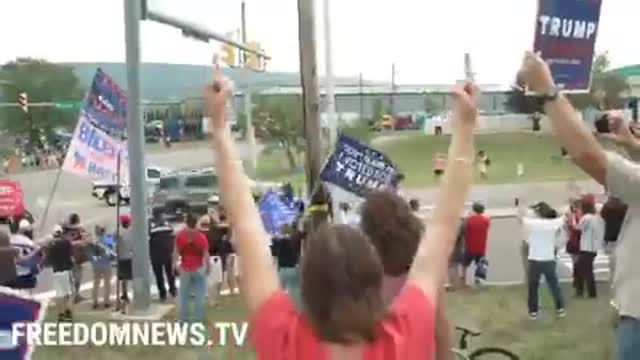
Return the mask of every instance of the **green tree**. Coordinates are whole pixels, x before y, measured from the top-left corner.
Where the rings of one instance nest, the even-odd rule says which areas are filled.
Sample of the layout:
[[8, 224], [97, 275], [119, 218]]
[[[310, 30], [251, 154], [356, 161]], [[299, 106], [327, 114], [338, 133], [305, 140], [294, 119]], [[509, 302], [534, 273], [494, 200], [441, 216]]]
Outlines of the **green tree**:
[[[81, 101], [83, 94], [79, 87], [78, 80], [71, 67], [50, 63], [45, 60], [26, 58], [20, 58], [0, 66], [0, 79], [9, 84], [3, 85], [5, 101], [13, 102], [17, 100], [17, 92], [27, 92], [29, 103], [42, 102], [52, 102]], [[26, 135], [35, 140], [38, 128], [48, 132], [57, 127], [72, 128], [77, 120], [77, 112], [61, 110], [49, 107], [30, 107], [28, 113], [24, 113], [21, 108], [2, 108], [0, 127], [13, 135]]]
[[376, 123], [381, 120], [384, 115], [388, 114], [388, 110], [383, 99], [382, 98], [378, 98], [374, 101], [373, 108], [373, 117], [371, 120], [371, 124], [369, 125], [372, 125]]
[[432, 98], [427, 95], [424, 100], [424, 111], [429, 114], [434, 114], [439, 113], [443, 110], [442, 105], [443, 104], [439, 103]]
[[297, 167], [297, 156], [304, 148], [302, 103], [302, 98], [299, 96], [263, 96], [257, 98], [253, 110], [253, 116], [254, 126], [257, 133], [271, 140], [275, 141], [282, 147], [285, 152], [289, 165], [292, 170]]
[[624, 101], [623, 97], [624, 93], [630, 89], [629, 85], [624, 78], [610, 71], [610, 62], [608, 58], [608, 53], [605, 52], [596, 56], [593, 63], [592, 70], [592, 85], [589, 94], [574, 94], [569, 97], [573, 104], [580, 109], [584, 109], [590, 106], [607, 109], [624, 107]]

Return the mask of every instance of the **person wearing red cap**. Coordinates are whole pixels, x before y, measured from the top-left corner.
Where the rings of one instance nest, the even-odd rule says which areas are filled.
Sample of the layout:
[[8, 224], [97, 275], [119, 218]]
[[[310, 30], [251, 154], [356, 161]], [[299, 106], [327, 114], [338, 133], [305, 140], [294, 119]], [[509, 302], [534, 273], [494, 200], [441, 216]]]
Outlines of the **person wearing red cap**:
[[119, 217], [121, 228], [117, 244], [117, 278], [121, 283], [122, 289], [121, 299], [126, 305], [129, 301], [128, 294], [128, 281], [132, 281], [132, 235], [130, 227], [132, 218], [130, 214], [124, 214]]

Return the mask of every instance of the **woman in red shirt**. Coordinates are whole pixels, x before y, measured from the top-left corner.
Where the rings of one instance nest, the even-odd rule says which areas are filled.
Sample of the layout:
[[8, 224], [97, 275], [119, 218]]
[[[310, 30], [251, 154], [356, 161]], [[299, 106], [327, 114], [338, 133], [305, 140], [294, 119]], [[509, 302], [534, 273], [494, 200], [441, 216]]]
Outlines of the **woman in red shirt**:
[[431, 222], [420, 243], [405, 286], [387, 309], [381, 295], [383, 270], [381, 262], [369, 240], [358, 230], [347, 226], [323, 225], [308, 237], [303, 246], [303, 256], [300, 263], [303, 311], [299, 311], [280, 286], [259, 214], [251, 195], [248, 180], [236, 155], [229, 126], [225, 120], [225, 105], [228, 98], [228, 87], [217, 71], [213, 85], [206, 88], [204, 94], [205, 110], [209, 118], [221, 191], [235, 236], [236, 250], [242, 259], [243, 291], [252, 325], [253, 340], [258, 359], [378, 359], [383, 360], [432, 359], [434, 350], [434, 320], [440, 289], [444, 286], [449, 256], [454, 245], [459, 217], [470, 185], [474, 152], [473, 132], [476, 122], [476, 90], [470, 85], [453, 91], [453, 105], [456, 116], [447, 166]]
[[[202, 322], [204, 319], [204, 307], [206, 292], [206, 277], [209, 273], [210, 269], [209, 264], [209, 244], [206, 237], [196, 228], [198, 220], [197, 216], [193, 214], [188, 214], [186, 218], [186, 227], [176, 235], [176, 251], [180, 258], [179, 268], [180, 278], [179, 303], [178, 310], [178, 320], [183, 321]], [[192, 317], [189, 314], [189, 305], [193, 305]]]

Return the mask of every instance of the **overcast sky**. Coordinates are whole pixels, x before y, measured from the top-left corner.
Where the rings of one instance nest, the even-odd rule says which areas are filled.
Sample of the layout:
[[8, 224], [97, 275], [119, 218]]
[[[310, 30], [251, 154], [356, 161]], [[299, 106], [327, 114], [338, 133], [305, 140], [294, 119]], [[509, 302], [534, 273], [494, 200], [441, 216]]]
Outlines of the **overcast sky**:
[[[392, 62], [396, 62], [398, 83], [414, 84], [421, 83], [443, 84], [452, 83], [463, 76], [463, 52], [470, 52], [479, 83], [511, 83], [523, 52], [532, 46], [536, 6], [535, 0], [331, 0], [334, 71], [335, 75], [354, 76], [361, 72], [366, 79], [390, 80]], [[95, 62], [102, 61], [119, 62], [125, 60], [123, 9], [123, 0], [18, 0], [1, 2], [0, 10], [0, 63], [20, 56], [38, 57], [53, 61]], [[297, 13], [297, 0], [246, 0], [249, 38], [260, 42], [273, 59], [268, 66], [269, 70], [298, 72], [299, 68]], [[613, 67], [640, 63], [640, 49], [638, 45], [640, 0], [604, 0], [596, 50], [609, 51]], [[182, 37], [178, 30], [148, 21], [142, 24], [141, 38], [143, 62], [208, 64], [219, 45], [214, 43], [207, 44]], [[150, 7], [201, 23], [220, 33], [236, 30], [240, 25], [240, 0], [150, 0]], [[317, 0], [317, 33], [320, 74], [324, 72], [324, 50], [321, 0]]]

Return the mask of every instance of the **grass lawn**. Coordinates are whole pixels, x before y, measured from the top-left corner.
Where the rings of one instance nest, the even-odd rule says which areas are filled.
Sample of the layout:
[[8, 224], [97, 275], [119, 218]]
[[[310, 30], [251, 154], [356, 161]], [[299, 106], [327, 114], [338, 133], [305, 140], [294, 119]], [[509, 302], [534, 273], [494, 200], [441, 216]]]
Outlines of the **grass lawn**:
[[[548, 135], [538, 137], [530, 133], [504, 133], [500, 134], [476, 134], [476, 149], [487, 152], [491, 160], [488, 180], [481, 179], [476, 169], [474, 184], [498, 184], [505, 183], [579, 180], [585, 178], [584, 173], [569, 161], [560, 158], [560, 148], [552, 137]], [[428, 136], [421, 134], [408, 134], [407, 136], [394, 140], [380, 143], [375, 147], [387, 154], [406, 175], [406, 188], [422, 188], [435, 185], [432, 169], [432, 159], [436, 152], [447, 153], [450, 136]], [[302, 183], [304, 176], [302, 172], [292, 173], [288, 168], [284, 154], [277, 149], [261, 155], [256, 177], [262, 180], [277, 181], [292, 179], [294, 183]], [[524, 177], [517, 177], [517, 162], [523, 162], [525, 169]]]
[[[483, 346], [495, 346], [507, 348], [519, 355], [522, 360], [607, 360], [611, 359], [613, 337], [609, 310], [607, 289], [604, 284], [600, 290], [599, 300], [572, 299], [568, 286], [563, 289], [568, 301], [568, 316], [564, 319], [556, 319], [553, 315], [553, 306], [546, 287], [541, 289], [541, 317], [536, 321], [529, 320], [526, 315], [526, 291], [524, 287], [490, 288], [479, 290], [475, 292], [455, 292], [448, 295], [447, 305], [451, 323], [474, 327], [483, 331], [482, 335], [471, 342], [472, 348]], [[94, 348], [39, 348], [35, 353], [35, 360], [72, 360], [76, 359], [117, 360], [161, 360], [165, 359], [186, 360], [213, 359], [254, 359], [253, 355], [249, 349], [235, 349], [232, 355], [231, 349], [160, 348], [142, 347], [118, 348], [92, 347]], [[241, 321], [245, 319], [242, 301], [237, 297], [226, 297], [219, 307], [209, 309], [209, 321]], [[453, 342], [458, 341], [454, 335]]]

